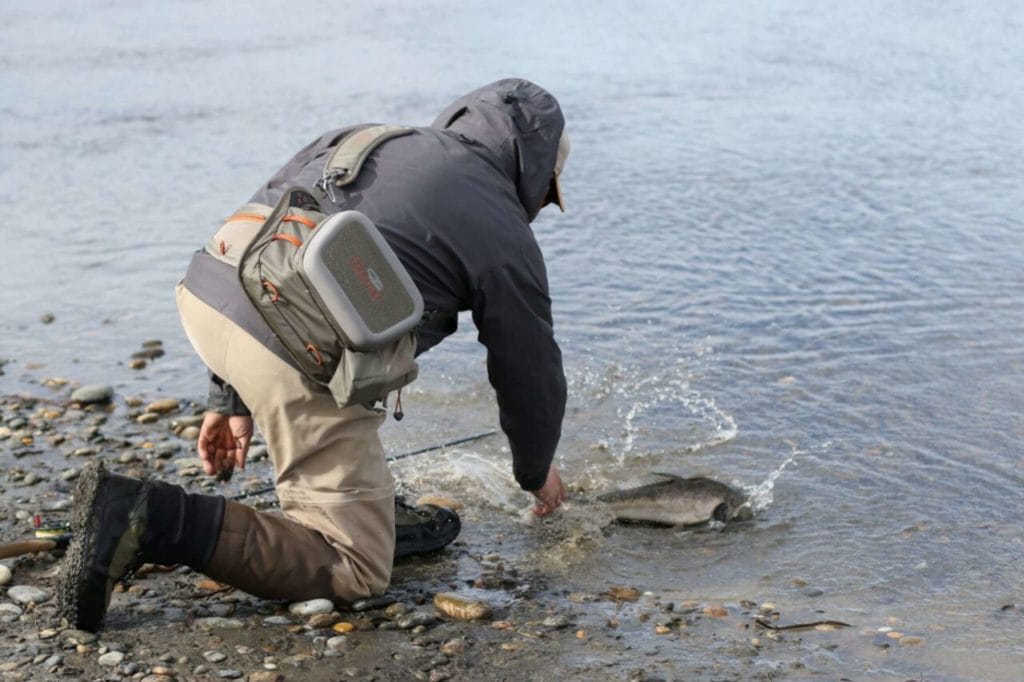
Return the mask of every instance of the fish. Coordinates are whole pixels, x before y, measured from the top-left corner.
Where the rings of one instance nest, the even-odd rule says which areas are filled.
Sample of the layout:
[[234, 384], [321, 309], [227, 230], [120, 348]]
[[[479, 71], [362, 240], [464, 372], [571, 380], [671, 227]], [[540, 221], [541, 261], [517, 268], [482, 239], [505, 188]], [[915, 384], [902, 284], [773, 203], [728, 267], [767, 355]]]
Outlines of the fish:
[[601, 494], [595, 499], [611, 508], [617, 520], [646, 522], [659, 524], [688, 526], [703, 524], [713, 520], [724, 523], [732, 521], [747, 520], [754, 516], [746, 494], [729, 485], [704, 477], [683, 478], [672, 474], [653, 473], [648, 481], [638, 485]]

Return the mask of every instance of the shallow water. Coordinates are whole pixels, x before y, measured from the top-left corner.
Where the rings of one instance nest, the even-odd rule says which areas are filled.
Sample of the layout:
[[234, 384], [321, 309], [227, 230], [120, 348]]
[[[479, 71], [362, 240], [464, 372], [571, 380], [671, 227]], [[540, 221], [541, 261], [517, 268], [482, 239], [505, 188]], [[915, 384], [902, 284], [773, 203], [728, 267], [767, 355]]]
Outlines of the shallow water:
[[[1019, 212], [1024, 202], [1024, 10], [1013, 2], [862, 2], [851, 6], [782, 2], [656, 5], [592, 2], [585, 12], [528, 2], [509, 7], [423, 2], [378, 2], [325, 17], [321, 3], [302, 9], [255, 1], [242, 13], [197, 2], [6, 3], [0, 10], [0, 189], [8, 209], [0, 309], [4, 392], [41, 392], [40, 376], [115, 384], [120, 394], [202, 396], [204, 376], [176, 322], [171, 288], [211, 230], [297, 149], [325, 129], [361, 119], [426, 124], [452, 97], [506, 74], [530, 77], [556, 93], [566, 112], [574, 145], [564, 184], [569, 213], [546, 211], [534, 226], [546, 256], [571, 391], [559, 460], [569, 480], [590, 492], [653, 469], [714, 476], [753, 489], [786, 463], [758, 520], [717, 533], [586, 527], [580, 501], [558, 522], [577, 529], [587, 542], [538, 550], [537, 563], [601, 585], [616, 579], [696, 598], [786, 600], [869, 629], [891, 624], [927, 640], [922, 648], [886, 652], [856, 639], [836, 653], [840, 669], [859, 675], [952, 679], [1017, 679], [1024, 663], [1020, 616], [1000, 614], [1001, 605], [1024, 602], [1021, 520], [1024, 419], [1024, 237]], [[458, 335], [423, 359], [422, 378], [404, 399], [408, 418], [383, 432], [393, 450], [402, 451], [494, 428], [495, 408], [468, 317]], [[395, 466], [411, 487], [443, 483], [517, 525], [528, 499], [513, 489], [501, 438]], [[148, 338], [162, 338], [169, 354], [139, 373], [126, 368], [127, 357]]]

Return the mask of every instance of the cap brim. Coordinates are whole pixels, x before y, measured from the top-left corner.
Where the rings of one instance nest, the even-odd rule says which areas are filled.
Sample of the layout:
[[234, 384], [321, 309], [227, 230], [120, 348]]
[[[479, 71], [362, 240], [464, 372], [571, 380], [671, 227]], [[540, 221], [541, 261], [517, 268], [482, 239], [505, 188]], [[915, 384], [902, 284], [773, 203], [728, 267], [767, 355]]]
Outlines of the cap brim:
[[557, 174], [552, 178], [545, 200], [544, 205], [552, 203], [557, 204], [562, 212], [566, 212]]

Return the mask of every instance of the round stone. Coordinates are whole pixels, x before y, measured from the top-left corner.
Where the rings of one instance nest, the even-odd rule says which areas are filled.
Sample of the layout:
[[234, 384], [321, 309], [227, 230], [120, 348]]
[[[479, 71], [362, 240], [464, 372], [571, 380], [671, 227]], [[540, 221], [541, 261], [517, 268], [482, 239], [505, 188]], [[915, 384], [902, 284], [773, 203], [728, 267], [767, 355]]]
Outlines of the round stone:
[[166, 398], [152, 402], [146, 406], [145, 410], [146, 412], [163, 414], [175, 411], [179, 409], [179, 400], [172, 398]]
[[329, 613], [334, 610], [333, 602], [327, 599], [315, 599], [306, 601], [293, 603], [289, 606], [289, 610], [292, 614], [304, 616], [308, 616], [318, 614]]
[[110, 667], [115, 667], [121, 664], [125, 658], [125, 654], [118, 651], [110, 651], [100, 656], [97, 661], [101, 666]]
[[80, 387], [73, 392], [70, 398], [71, 401], [83, 404], [107, 403], [113, 398], [114, 390], [112, 386], [106, 385], [90, 385]]
[[12, 573], [9, 567], [5, 566], [7, 565], [0, 564], [0, 586], [9, 584], [12, 578]]
[[22, 604], [37, 603], [42, 603], [50, 600], [50, 594], [44, 590], [31, 586], [18, 585], [9, 588], [7, 596], [12, 600]]

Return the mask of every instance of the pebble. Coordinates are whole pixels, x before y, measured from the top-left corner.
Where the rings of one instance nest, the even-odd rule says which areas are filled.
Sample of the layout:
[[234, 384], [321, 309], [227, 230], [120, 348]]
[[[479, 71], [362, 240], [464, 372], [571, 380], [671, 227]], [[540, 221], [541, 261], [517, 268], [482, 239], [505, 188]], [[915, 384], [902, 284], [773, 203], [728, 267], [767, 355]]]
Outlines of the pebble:
[[469, 598], [453, 593], [437, 593], [433, 600], [434, 606], [440, 611], [449, 617], [461, 620], [477, 620], [489, 617], [492, 612], [491, 606], [483, 601]]
[[307, 622], [307, 624], [310, 628], [317, 629], [322, 629], [331, 627], [335, 621], [335, 614], [331, 613], [318, 613], [311, 616]]
[[243, 676], [243, 672], [233, 669], [224, 669], [216, 672], [216, 677], [224, 679], [237, 679]]
[[566, 628], [570, 624], [568, 619], [566, 616], [559, 614], [544, 619], [543, 623], [544, 627], [555, 629], [561, 629]]
[[190, 441], [197, 440], [201, 429], [197, 426], [188, 426], [181, 430], [178, 435], [183, 439]]
[[436, 622], [437, 618], [434, 614], [424, 611], [415, 611], [401, 617], [397, 621], [397, 625], [399, 629], [406, 630], [412, 629], [421, 626], [427, 626]]
[[10, 583], [12, 579], [12, 573], [9, 567], [5, 566], [7, 565], [0, 564], [0, 586], [6, 585]]
[[329, 600], [323, 598], [293, 603], [289, 607], [289, 612], [296, 615], [307, 616], [318, 614], [331, 613], [334, 609], [334, 604]]
[[140, 424], [148, 424], [153, 423], [159, 420], [160, 416], [158, 413], [152, 412], [145, 412], [137, 417], [135, 421]]
[[267, 670], [269, 671], [261, 671], [250, 673], [247, 678], [247, 682], [283, 682], [286, 678], [280, 673]]
[[228, 657], [226, 655], [220, 652], [214, 651], [207, 651], [202, 654], [204, 659], [212, 663], [217, 663], [223, 661]]
[[15, 621], [22, 615], [23, 611], [19, 606], [8, 602], [0, 602], [0, 623], [7, 623]]
[[58, 631], [56, 629], [49, 628], [39, 631], [38, 636], [40, 640], [45, 640], [54, 638], [58, 635]]
[[609, 588], [608, 593], [615, 601], [628, 601], [633, 602], [638, 601], [641, 595], [640, 591], [638, 589], [630, 587], [622, 587], [614, 586]]
[[115, 667], [121, 664], [125, 658], [125, 654], [118, 651], [110, 651], [100, 656], [97, 661], [99, 665], [107, 667]]
[[455, 638], [445, 641], [440, 647], [440, 652], [447, 656], [456, 656], [462, 654], [466, 648], [466, 640], [462, 638]]
[[67, 481], [72, 481], [78, 478], [81, 473], [79, 469], [75, 468], [70, 468], [61, 472], [60, 476], [62, 480]]
[[22, 604], [37, 603], [42, 603], [50, 600], [50, 594], [44, 590], [36, 587], [19, 585], [9, 588], [7, 595], [9, 599]]
[[709, 605], [703, 608], [704, 615], [713, 618], [724, 618], [728, 616], [728, 611], [723, 605]]
[[45, 313], [40, 316], [40, 321], [44, 324], [50, 324], [56, 320], [55, 316], [51, 313]]
[[352, 644], [349, 638], [341, 635], [340, 635], [329, 638], [325, 645], [330, 649], [336, 651], [349, 648]]
[[82, 404], [97, 404], [110, 402], [114, 394], [114, 390], [112, 386], [106, 385], [90, 385], [83, 386], [73, 391], [70, 397], [70, 401]]
[[240, 620], [231, 618], [217, 617], [206, 617], [204, 618], [198, 618], [194, 621], [194, 625], [201, 629], [240, 629], [244, 627], [244, 623]]
[[921, 637], [913, 636], [905, 636], [899, 639], [899, 644], [902, 646], [919, 646], [925, 644], [925, 639]]
[[386, 618], [395, 619], [407, 613], [408, 607], [402, 603], [392, 603], [385, 609], [384, 614]]
[[292, 619], [287, 616], [270, 616], [263, 619], [263, 623], [267, 625], [275, 626], [286, 625], [292, 625], [293, 623]]
[[43, 663], [43, 667], [48, 670], [55, 668], [62, 665], [64, 660], [63, 655], [55, 654], [48, 657]]
[[145, 412], [150, 413], [164, 414], [178, 410], [180, 406], [179, 401], [173, 398], [166, 398], [151, 402], [145, 407]]
[[146, 359], [140, 358], [134, 358], [129, 361], [128, 365], [130, 369], [137, 370], [144, 369], [147, 365]]

